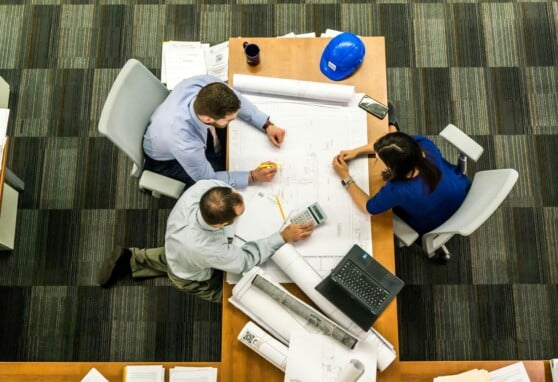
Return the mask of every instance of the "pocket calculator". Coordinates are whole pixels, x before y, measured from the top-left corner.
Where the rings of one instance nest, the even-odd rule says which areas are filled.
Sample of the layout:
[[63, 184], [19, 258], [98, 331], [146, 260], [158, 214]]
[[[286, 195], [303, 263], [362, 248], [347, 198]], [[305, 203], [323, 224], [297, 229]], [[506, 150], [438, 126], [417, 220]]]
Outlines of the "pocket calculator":
[[296, 224], [304, 224], [310, 222], [315, 226], [320, 224], [324, 222], [327, 218], [325, 213], [319, 204], [316, 202], [307, 207], [302, 211], [296, 214], [290, 218], [290, 222]]

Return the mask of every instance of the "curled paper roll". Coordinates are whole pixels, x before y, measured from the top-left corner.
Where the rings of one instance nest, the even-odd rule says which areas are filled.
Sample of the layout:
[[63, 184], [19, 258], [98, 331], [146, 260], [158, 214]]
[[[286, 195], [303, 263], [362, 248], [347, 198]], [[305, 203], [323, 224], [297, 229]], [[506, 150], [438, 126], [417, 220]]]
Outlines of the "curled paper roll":
[[355, 93], [355, 87], [351, 85], [345, 85], [306, 81], [257, 76], [238, 74], [234, 74], [233, 79], [233, 85], [235, 89], [252, 93], [269, 94], [292, 97], [328, 101], [336, 103], [347, 104], [351, 101]]
[[363, 374], [365, 370], [364, 364], [360, 361], [356, 359], [352, 359], [347, 366], [342, 369], [336, 381], [337, 382], [356, 382]]
[[238, 340], [260, 355], [265, 359], [284, 372], [286, 367], [288, 352], [288, 348], [270, 335], [251, 321], [249, 321], [242, 329], [238, 336]]
[[311, 267], [291, 244], [285, 244], [271, 257], [272, 261], [276, 263], [282, 271], [290, 277], [293, 281], [321, 310], [324, 314], [356, 336], [362, 342], [371, 346], [377, 344], [378, 353], [377, 356], [377, 366], [378, 370], [383, 371], [395, 360], [396, 356], [395, 351], [392, 345], [375, 331], [364, 331], [327, 299], [314, 289], [315, 287], [322, 279], [318, 273]]

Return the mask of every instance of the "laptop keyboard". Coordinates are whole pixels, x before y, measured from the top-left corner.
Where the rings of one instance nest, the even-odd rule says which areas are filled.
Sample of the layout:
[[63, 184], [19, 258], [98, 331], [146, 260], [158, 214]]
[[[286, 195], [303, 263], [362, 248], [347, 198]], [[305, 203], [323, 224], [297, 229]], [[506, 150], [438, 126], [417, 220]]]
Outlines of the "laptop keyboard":
[[377, 285], [375, 281], [368, 276], [358, 265], [351, 261], [347, 261], [334, 273], [332, 273], [332, 279], [349, 291], [365, 305], [373, 310], [377, 310], [384, 302], [388, 298], [389, 294], [387, 291]]

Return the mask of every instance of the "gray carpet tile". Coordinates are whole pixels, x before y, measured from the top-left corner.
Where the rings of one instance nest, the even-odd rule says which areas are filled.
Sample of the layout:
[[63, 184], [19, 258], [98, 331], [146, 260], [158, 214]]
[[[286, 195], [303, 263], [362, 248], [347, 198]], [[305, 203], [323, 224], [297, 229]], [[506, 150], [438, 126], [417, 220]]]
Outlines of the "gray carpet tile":
[[[382, 28], [378, 34], [386, 36], [386, 60], [388, 67], [388, 72], [396, 69], [414, 67], [415, 65], [415, 47], [413, 37], [413, 24], [408, 21], [412, 20], [410, 8], [404, 4], [379, 4], [379, 11], [380, 15], [379, 22]], [[389, 82], [388, 87], [395, 86], [399, 82]], [[390, 97], [396, 93], [390, 91]]]
[[555, 87], [558, 80], [558, 67], [530, 67], [525, 69], [526, 83], [530, 113], [529, 125], [533, 134], [547, 135], [556, 134], [557, 130], [556, 125], [556, 121], [558, 121], [558, 111], [555, 107], [558, 102]]
[[[546, 241], [546, 247], [550, 252], [558, 248], [558, 230], [555, 228], [558, 227], [558, 209], [553, 207], [543, 208], [544, 230], [544, 237]], [[549, 274], [550, 283], [554, 285], [558, 285], [558, 256], [552, 255], [548, 256], [549, 266], [548, 270]]]
[[[167, 2], [165, 18], [164, 25], [163, 23], [164, 31], [163, 40], [166, 41], [172, 40], [183, 41], [200, 41], [199, 34], [201, 18], [207, 13], [204, 11], [202, 12], [195, 4], [171, 4], [171, 2]], [[190, 3], [196, 3], [194, 0]]]
[[486, 62], [486, 56], [483, 35], [484, 30], [481, 20], [481, 11], [475, 4], [459, 3], [457, 4], [449, 4], [447, 12], [450, 25], [452, 42], [449, 47], [449, 65], [453, 67], [478, 67], [485, 66]]
[[17, 287], [12, 284], [9, 286], [0, 286], [0, 297], [3, 301], [2, 314], [2, 324], [0, 327], [0, 337], [3, 339], [0, 342], [0, 358], [4, 361], [16, 361], [26, 359], [24, 354], [26, 345], [22, 339], [25, 332], [27, 322], [26, 318], [29, 314], [29, 303], [31, 296], [32, 287]]
[[[556, 175], [558, 172], [558, 164], [556, 160], [556, 151], [558, 147], [558, 135], [537, 135], [534, 140], [534, 149], [537, 154], [536, 157], [536, 164], [539, 175], [539, 184], [535, 185], [540, 191], [542, 198], [542, 204], [545, 206], [558, 206], [558, 194], [556, 191], [558, 188], [558, 182], [556, 179]], [[528, 154], [533, 157], [532, 153]]]
[[480, 4], [481, 17], [485, 43], [485, 51], [488, 67], [517, 67], [520, 63], [520, 49], [518, 39], [518, 33], [520, 18], [516, 10], [517, 4], [510, 2], [489, 2]]
[[62, 68], [81, 68], [85, 69], [94, 67], [95, 61], [95, 57], [93, 53], [96, 40], [96, 8], [93, 4], [77, 5], [63, 5], [61, 8], [59, 35], [57, 62], [57, 67]]
[[415, 48], [415, 63], [417, 67], [448, 67], [447, 26], [445, 8], [439, 4], [427, 3], [413, 4], [413, 32]]
[[79, 161], [80, 147], [80, 140], [77, 138], [61, 138], [59, 139], [48, 139], [43, 165], [44, 167], [42, 182], [40, 189], [41, 195], [40, 208], [45, 209], [72, 209], [74, 202], [74, 198], [77, 194], [76, 185], [76, 178]]

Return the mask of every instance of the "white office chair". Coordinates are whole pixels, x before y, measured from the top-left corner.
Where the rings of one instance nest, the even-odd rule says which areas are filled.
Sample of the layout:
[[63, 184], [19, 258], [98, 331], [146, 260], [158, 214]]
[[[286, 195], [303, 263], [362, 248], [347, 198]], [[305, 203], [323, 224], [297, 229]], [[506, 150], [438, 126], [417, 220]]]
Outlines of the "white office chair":
[[131, 176], [139, 177], [139, 188], [151, 191], [153, 196], [158, 198], [163, 195], [177, 199], [182, 193], [185, 187], [184, 183], [151, 171], [143, 171], [144, 156], [142, 145], [143, 137], [151, 115], [154, 111], [165, 99], [169, 93], [165, 86], [143, 65], [138, 60], [130, 59], [124, 65], [113, 84], [105, 102], [99, 121], [98, 130], [123, 151], [133, 162]]
[[[469, 236], [487, 220], [504, 200], [511, 190], [518, 179], [518, 172], [514, 169], [499, 169], [476, 172], [471, 187], [464, 201], [457, 211], [443, 224], [422, 236], [422, 248], [429, 258], [434, 256], [436, 250], [441, 249], [448, 258], [450, 254], [444, 244], [455, 235]], [[439, 134], [459, 150], [458, 166], [465, 174], [467, 158], [477, 161], [483, 151], [482, 147], [455, 126], [450, 124]], [[394, 213], [393, 218], [394, 233], [400, 246], [411, 246], [420, 235]]]

